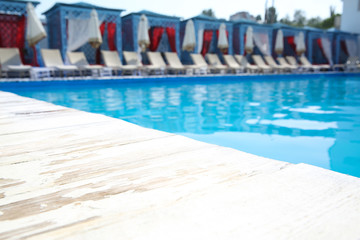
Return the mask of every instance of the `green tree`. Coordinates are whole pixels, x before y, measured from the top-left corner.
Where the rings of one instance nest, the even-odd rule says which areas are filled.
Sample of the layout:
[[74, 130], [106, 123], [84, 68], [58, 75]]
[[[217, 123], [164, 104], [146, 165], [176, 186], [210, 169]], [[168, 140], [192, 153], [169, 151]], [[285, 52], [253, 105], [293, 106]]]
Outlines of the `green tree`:
[[313, 17], [315, 18], [311, 18], [308, 20], [306, 25], [311, 27], [320, 28], [321, 28], [322, 20], [320, 17]]
[[215, 19], [215, 14], [213, 10], [211, 9], [206, 9], [202, 11], [202, 14], [210, 17], [214, 17]]
[[284, 18], [280, 19], [280, 22], [284, 24], [291, 25], [293, 24], [291, 20], [290, 19], [289, 15], [286, 15]]
[[255, 19], [257, 20], [255, 21], [261, 21], [262, 19], [261, 15], [257, 15]]
[[302, 27], [305, 26], [306, 22], [306, 13], [302, 10], [295, 10], [294, 15], [293, 25], [298, 27]]
[[277, 21], [277, 16], [276, 9], [275, 7], [272, 7], [268, 8], [268, 9], [266, 13], [266, 20], [265, 18], [266, 23], [272, 24], [270, 23], [276, 23]]

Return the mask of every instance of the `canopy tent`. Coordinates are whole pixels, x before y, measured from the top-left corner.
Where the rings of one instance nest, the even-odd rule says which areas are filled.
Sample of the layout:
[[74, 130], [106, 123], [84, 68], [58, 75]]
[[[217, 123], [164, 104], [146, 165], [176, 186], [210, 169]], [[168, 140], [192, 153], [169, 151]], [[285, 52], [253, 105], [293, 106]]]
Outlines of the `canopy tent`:
[[[186, 24], [189, 20], [193, 21], [194, 25], [195, 35], [195, 46], [191, 53], [201, 53], [204, 57], [206, 53], [215, 53], [219, 54], [220, 59], [222, 60], [222, 54], [225, 53], [229, 54], [233, 54], [232, 38], [233, 32], [233, 26], [232, 22], [227, 21], [203, 15], [199, 15], [186, 20], [181, 22], [180, 39], [182, 41], [184, 41], [185, 29]], [[181, 61], [186, 64], [193, 64], [188, 51], [182, 51], [181, 56]], [[225, 26], [225, 34], [220, 34], [220, 25]], [[227, 49], [221, 45], [225, 44], [226, 39], [229, 47]], [[220, 42], [220, 48], [218, 47]]]
[[[233, 26], [231, 22], [203, 15], [199, 15], [194, 17], [187, 20], [182, 21], [181, 24], [180, 38], [183, 42], [185, 31], [185, 27], [188, 20], [192, 20], [194, 24], [196, 43], [195, 49], [192, 51], [197, 53], [201, 53], [204, 55], [207, 53], [221, 53], [222, 46], [218, 47], [219, 41], [221, 46], [227, 38], [228, 46], [228, 53], [233, 55], [232, 38], [232, 32], [233, 32], [232, 28]], [[220, 26], [222, 24], [225, 29], [225, 36], [219, 32]]]
[[307, 45], [308, 47], [307, 56], [310, 62], [314, 64], [328, 64], [332, 65], [334, 62], [334, 50], [333, 52], [334, 46], [334, 34], [331, 32], [326, 31], [319, 29], [307, 27], [304, 28], [307, 30]]
[[[304, 41], [305, 45], [303, 47], [307, 50], [306, 41], [306, 31], [305, 29], [292, 27], [291, 26], [279, 23], [274, 23], [276, 24], [272, 24], [274, 36], [276, 36], [278, 31], [281, 30], [283, 34], [284, 42], [284, 47], [283, 54], [286, 56], [295, 56], [297, 55], [296, 48], [296, 44], [297, 38], [301, 32], [303, 32], [302, 33], [304, 37]], [[305, 50], [305, 55], [306, 53], [306, 51]]]
[[[35, 44], [39, 41], [37, 34], [32, 31], [36, 28], [33, 24], [35, 20], [36, 21], [40, 22], [37, 17], [33, 10], [34, 6], [36, 7], [40, 2], [34, 1], [26, 1], [0, 0], [0, 47], [5, 48], [10, 48], [14, 47], [19, 49], [21, 59], [24, 64], [29, 64], [38, 65], [39, 60], [39, 46]], [[32, 9], [27, 9], [27, 4], [31, 4]], [[35, 41], [33, 37], [37, 38]], [[33, 12], [28, 12], [30, 10]], [[32, 36], [29, 38], [30, 34]], [[31, 47], [33, 48], [31, 51]]]
[[360, 52], [358, 40], [358, 35], [333, 29], [327, 31], [333, 34], [333, 48], [335, 49], [334, 58], [334, 63], [337, 64], [341, 63], [345, 63], [349, 57], [354, 56], [359, 56]]
[[133, 51], [137, 52], [139, 47], [138, 33], [138, 29], [141, 18], [142, 15], [146, 16], [148, 22], [149, 34], [149, 38], [150, 42], [147, 50], [153, 51], [168, 52], [168, 51], [175, 52], [179, 53], [180, 51], [179, 30], [180, 32], [180, 18], [168, 16], [148, 11], [141, 11], [139, 12], [131, 13], [123, 17], [122, 16], [123, 40], [123, 51]]
[[[57, 3], [43, 14], [46, 16], [48, 27], [48, 34], [49, 48], [60, 49], [62, 55], [65, 56], [67, 51], [72, 51], [79, 50], [83, 52], [90, 64], [100, 63], [100, 50], [114, 50], [118, 51], [120, 58], [122, 55], [121, 21], [120, 13], [124, 10], [120, 9], [113, 9], [100, 7], [81, 2], [74, 4]], [[80, 43], [88, 41], [92, 34], [97, 40], [99, 38], [97, 30], [94, 30], [93, 34], [89, 33], [86, 26], [88, 26], [92, 10], [95, 10], [97, 14], [100, 27], [100, 36], [105, 39], [98, 48], [94, 48], [89, 44], [93, 42], [95, 46], [99, 44], [99, 40], [94, 41], [90, 41], [90, 43], [82, 44]], [[90, 37], [83, 38], [85, 34], [90, 34]], [[74, 41], [78, 42], [73, 46]], [[74, 35], [70, 34], [72, 33], [77, 33]]]
[[272, 51], [273, 34], [273, 30], [270, 26], [258, 24], [257, 22], [242, 19], [235, 22], [234, 25], [234, 37], [233, 39], [234, 53], [244, 55], [249, 52], [246, 51], [246, 44], [248, 41], [246, 33], [251, 26], [254, 43], [254, 47], [253, 52], [256, 54], [267, 55], [271, 55]]

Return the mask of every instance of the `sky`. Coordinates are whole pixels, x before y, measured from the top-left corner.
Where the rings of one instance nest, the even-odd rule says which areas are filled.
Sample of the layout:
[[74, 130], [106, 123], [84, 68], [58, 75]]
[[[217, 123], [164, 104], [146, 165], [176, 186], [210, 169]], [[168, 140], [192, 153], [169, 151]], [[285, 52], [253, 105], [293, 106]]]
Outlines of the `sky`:
[[[132, 12], [137, 12], [143, 10], [147, 10], [167, 15], [180, 17], [186, 19], [193, 17], [200, 14], [202, 10], [211, 8], [214, 12], [217, 18], [229, 19], [230, 15], [240, 11], [246, 11], [255, 16], [259, 15], [264, 16], [265, 3], [267, 0], [179, 0], [175, 1], [169, 0], [129, 0], [125, 1], [103, 0], [62, 0], [58, 1], [54, 0], [36, 0], [40, 2], [36, 9], [39, 15], [50, 8], [57, 2], [68, 3], [85, 2], [99, 6], [118, 9], [122, 9], [127, 10], [121, 14], [123, 16]], [[330, 16], [330, 6], [335, 6], [335, 13], [342, 13], [342, 0], [268, 0], [268, 3], [268, 7], [270, 7], [273, 1], [278, 14], [278, 20], [279, 20], [287, 15], [292, 19], [295, 10], [299, 9], [305, 11], [307, 19], [318, 16], [324, 19]]]

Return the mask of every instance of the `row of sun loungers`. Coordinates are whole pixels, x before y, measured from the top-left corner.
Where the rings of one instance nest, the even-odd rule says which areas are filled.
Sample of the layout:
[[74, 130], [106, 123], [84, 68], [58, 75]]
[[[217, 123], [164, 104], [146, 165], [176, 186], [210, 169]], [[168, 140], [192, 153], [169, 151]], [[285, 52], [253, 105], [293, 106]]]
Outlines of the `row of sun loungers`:
[[[161, 52], [146, 52], [151, 65], [143, 65], [138, 53], [134, 52], [124, 51], [123, 54], [126, 64], [123, 66], [117, 51], [100, 51], [105, 65], [90, 65], [87, 60], [83, 52], [67, 52], [67, 59], [70, 64], [64, 64], [59, 50], [55, 49], [41, 49], [41, 53], [44, 65], [49, 72], [51, 76], [103, 76], [105, 71], [110, 76], [113, 74], [118, 75], [123, 74], [138, 75], [161, 74], [206, 74], [211, 73], [215, 74], [219, 73], [223, 74], [228, 73], [236, 74], [241, 73], [273, 73], [296, 72], [330, 70], [331, 65], [312, 65], [303, 55], [299, 59], [299, 65], [295, 57], [291, 56], [277, 58], [277, 62], [270, 56], [251, 55], [255, 64], [250, 64], [245, 56], [239, 55], [223, 55], [224, 65], [220, 60], [217, 54], [206, 54], [205, 58], [200, 54], [190, 54], [194, 65], [186, 65], [182, 64], [177, 54], [172, 52], [165, 52], [163, 58]], [[30, 76], [31, 72], [34, 68], [22, 64], [18, 48], [0, 48], [1, 77], [9, 77], [12, 72], [22, 77]], [[338, 67], [345, 67], [339, 65]]]

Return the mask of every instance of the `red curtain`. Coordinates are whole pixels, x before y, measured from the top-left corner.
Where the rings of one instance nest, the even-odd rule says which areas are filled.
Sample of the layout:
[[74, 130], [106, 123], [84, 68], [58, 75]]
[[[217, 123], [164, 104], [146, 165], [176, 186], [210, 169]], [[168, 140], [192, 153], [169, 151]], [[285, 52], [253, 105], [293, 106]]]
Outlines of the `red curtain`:
[[156, 51], [158, 47], [164, 31], [164, 28], [162, 27], [153, 27], [149, 30], [150, 32], [150, 48], [149, 46], [150, 51]]
[[341, 40], [340, 43], [341, 48], [345, 53], [348, 57], [349, 55], [348, 50], [346, 46], [345, 40]]
[[173, 52], [177, 52], [176, 49], [176, 33], [174, 28], [167, 27], [166, 30], [166, 31], [168, 38], [170, 47], [172, 51]]
[[327, 59], [323, 48], [321, 38], [317, 38], [319, 39], [316, 39], [316, 41], [321, 50], [321, 52], [325, 59]]
[[[100, 48], [101, 47], [97, 48], [96, 53], [96, 64], [101, 64], [101, 52]], [[104, 35], [105, 27], [105, 22], [103, 22], [100, 26], [100, 31], [102, 37]]]
[[204, 57], [205, 55], [208, 51], [209, 51], [212, 39], [213, 34], [213, 30], [204, 30], [203, 40], [203, 44], [201, 53]]
[[33, 66], [34, 66], [38, 67], [39, 66], [37, 58], [37, 55], [36, 46], [33, 46], [32, 48], [33, 54], [33, 58], [31, 64]]
[[114, 51], [116, 51], [117, 50], [115, 41], [116, 37], [116, 23], [109, 22], [107, 25], [108, 35], [108, 44], [109, 50]]
[[295, 52], [296, 50], [295, 40], [294, 36], [289, 36], [285, 37], [285, 38], [290, 46]]
[[25, 16], [21, 16], [4, 14], [0, 14], [0, 47], [10, 48], [13, 47], [19, 48], [19, 50], [21, 57], [22, 62], [24, 62], [23, 50], [25, 45], [25, 20], [26, 22]]

